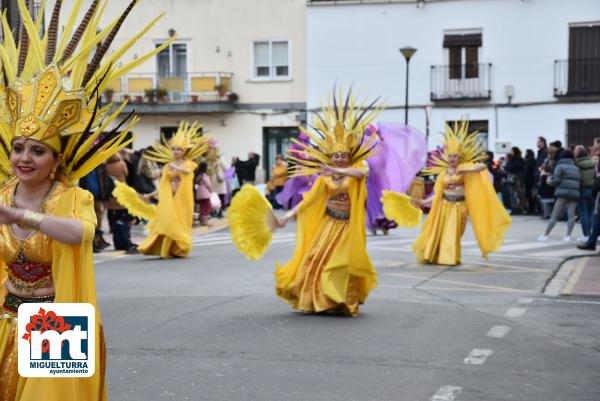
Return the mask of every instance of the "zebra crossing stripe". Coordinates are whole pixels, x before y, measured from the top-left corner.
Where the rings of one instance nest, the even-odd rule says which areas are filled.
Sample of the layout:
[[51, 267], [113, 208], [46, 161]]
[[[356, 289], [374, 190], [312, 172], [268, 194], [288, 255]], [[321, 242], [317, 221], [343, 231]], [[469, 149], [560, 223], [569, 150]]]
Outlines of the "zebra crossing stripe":
[[515, 244], [506, 245], [501, 248], [501, 251], [511, 251], [528, 250], [542, 248], [550, 247], [554, 247], [562, 245], [567, 245], [563, 242], [541, 242], [535, 241], [533, 242], [523, 242]]
[[462, 388], [457, 386], [443, 386], [435, 393], [431, 399], [431, 401], [451, 401], [455, 400], [456, 396], [461, 392]]

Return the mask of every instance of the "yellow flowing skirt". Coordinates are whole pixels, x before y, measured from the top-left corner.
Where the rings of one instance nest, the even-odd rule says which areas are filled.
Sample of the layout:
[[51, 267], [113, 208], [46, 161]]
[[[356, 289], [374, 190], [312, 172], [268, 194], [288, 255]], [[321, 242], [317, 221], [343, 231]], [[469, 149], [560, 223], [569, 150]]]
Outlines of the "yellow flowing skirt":
[[[467, 209], [465, 201], [453, 202], [443, 199], [437, 220], [433, 222], [431, 231], [426, 233], [422, 233], [413, 246], [413, 250], [418, 259], [424, 262], [436, 264], [453, 266], [461, 263], [461, 238], [466, 228], [467, 218]], [[427, 238], [422, 237], [427, 234]], [[417, 244], [425, 244], [420, 246]]]
[[[11, 313], [0, 306], [0, 401], [100, 401], [106, 399], [106, 389], [101, 388], [98, 393], [90, 396], [84, 393], [78, 382], [87, 379], [73, 378], [59, 378], [29, 379], [20, 376], [18, 372], [18, 349], [16, 340], [18, 331], [17, 318]], [[105, 351], [105, 345], [102, 327], [100, 324], [99, 337], [101, 355], [97, 355], [100, 371], [95, 373], [101, 375], [99, 383], [105, 383], [106, 358]], [[39, 385], [28, 385], [28, 380], [34, 380]], [[44, 386], [44, 394], [38, 394]]]
[[359, 307], [359, 277], [350, 276], [348, 282], [346, 302], [342, 303], [337, 303], [324, 294], [322, 288], [322, 274], [330, 258], [336, 250], [344, 235], [347, 235], [350, 225], [347, 220], [338, 220], [327, 216], [322, 229], [305, 258], [302, 262], [295, 280], [293, 288], [287, 300], [295, 309], [309, 313], [317, 313], [329, 311], [342, 312], [351, 316], [357, 316]]
[[191, 249], [191, 244], [187, 241], [177, 241], [163, 234], [151, 233], [137, 249], [142, 253], [148, 255], [157, 255], [164, 259], [172, 257], [186, 257], [189, 253]]

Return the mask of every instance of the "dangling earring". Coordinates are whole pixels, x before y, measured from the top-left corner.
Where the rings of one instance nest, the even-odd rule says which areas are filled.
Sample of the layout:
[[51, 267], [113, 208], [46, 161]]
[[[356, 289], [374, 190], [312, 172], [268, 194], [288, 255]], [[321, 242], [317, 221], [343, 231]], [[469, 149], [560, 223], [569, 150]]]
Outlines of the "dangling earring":
[[50, 174], [50, 178], [53, 182], [55, 180], [56, 176], [56, 169], [53, 169], [51, 173]]

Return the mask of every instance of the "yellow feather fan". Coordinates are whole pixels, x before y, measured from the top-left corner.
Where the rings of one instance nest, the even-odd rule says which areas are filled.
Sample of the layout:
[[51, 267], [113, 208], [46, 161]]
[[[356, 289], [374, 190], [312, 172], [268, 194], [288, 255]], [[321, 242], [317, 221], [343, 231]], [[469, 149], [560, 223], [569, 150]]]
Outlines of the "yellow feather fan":
[[145, 202], [135, 190], [135, 189], [122, 182], [115, 180], [115, 188], [112, 193], [118, 203], [125, 207], [130, 214], [145, 220], [153, 220], [156, 215], [156, 206], [152, 204]]
[[383, 210], [387, 219], [395, 221], [398, 225], [408, 227], [415, 227], [420, 224], [422, 216], [422, 210], [414, 206], [411, 202], [411, 198], [407, 195], [402, 193], [386, 190], [384, 190], [381, 200], [383, 204]]
[[271, 204], [266, 199], [254, 186], [246, 184], [242, 188], [233, 198], [230, 206], [227, 212], [233, 242], [239, 251], [249, 259], [253, 260], [257, 260], [261, 258], [269, 247], [274, 232], [277, 226], [277, 219], [273, 213]]

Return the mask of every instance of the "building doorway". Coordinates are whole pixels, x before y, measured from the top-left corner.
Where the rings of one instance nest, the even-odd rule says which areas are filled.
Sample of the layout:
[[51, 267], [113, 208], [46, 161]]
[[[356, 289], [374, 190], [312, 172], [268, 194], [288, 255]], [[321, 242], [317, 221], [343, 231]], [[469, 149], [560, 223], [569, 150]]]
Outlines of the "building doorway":
[[275, 158], [277, 154], [283, 154], [285, 158], [287, 150], [292, 143], [291, 139], [299, 136], [299, 129], [296, 125], [292, 127], [263, 127], [263, 167], [265, 171], [265, 181], [270, 179], [271, 170], [275, 163]]

